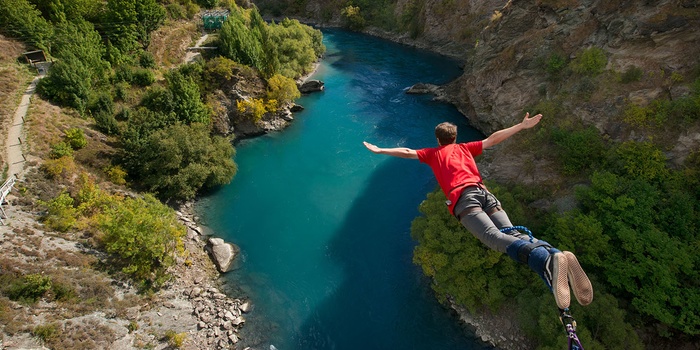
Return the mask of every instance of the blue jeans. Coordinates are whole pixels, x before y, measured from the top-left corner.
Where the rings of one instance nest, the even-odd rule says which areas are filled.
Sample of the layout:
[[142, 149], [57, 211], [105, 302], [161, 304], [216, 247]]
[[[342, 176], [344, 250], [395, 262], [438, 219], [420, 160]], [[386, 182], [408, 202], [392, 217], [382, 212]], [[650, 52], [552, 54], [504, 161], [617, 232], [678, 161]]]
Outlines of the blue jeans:
[[[530, 240], [529, 236], [516, 230], [507, 233], [502, 233], [499, 229], [513, 226], [497, 198], [485, 188], [480, 186], [471, 186], [464, 188], [454, 209], [455, 214], [465, 228], [484, 244], [490, 248], [506, 254], [506, 249], [510, 244], [519, 240]], [[532, 242], [538, 242], [535, 238]]]

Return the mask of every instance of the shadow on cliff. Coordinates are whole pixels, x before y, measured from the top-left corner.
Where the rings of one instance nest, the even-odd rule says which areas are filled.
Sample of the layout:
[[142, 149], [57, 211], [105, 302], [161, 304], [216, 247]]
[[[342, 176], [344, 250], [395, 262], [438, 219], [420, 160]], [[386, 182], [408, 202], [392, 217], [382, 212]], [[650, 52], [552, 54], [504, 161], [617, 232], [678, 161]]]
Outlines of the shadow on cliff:
[[[410, 221], [419, 214], [417, 208], [426, 193], [432, 190], [435, 184], [429, 174], [430, 170], [417, 162], [398, 159], [390, 159], [379, 164], [368, 181], [365, 189], [354, 202], [341, 227], [328, 247], [330, 256], [344, 269], [345, 279], [325, 301], [302, 324], [294, 341], [295, 349], [480, 349], [475, 340], [469, 338], [452, 313], [438, 304], [429, 286], [429, 282], [412, 262], [412, 253], [415, 243], [410, 236]], [[394, 198], [409, 198], [400, 202]], [[415, 195], [406, 195], [407, 191]]]

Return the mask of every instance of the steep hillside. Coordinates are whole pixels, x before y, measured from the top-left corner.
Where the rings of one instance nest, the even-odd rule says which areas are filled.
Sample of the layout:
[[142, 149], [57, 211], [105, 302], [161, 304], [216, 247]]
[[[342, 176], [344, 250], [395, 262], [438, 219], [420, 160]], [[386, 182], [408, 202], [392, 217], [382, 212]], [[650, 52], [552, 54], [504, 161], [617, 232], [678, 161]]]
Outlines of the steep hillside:
[[[486, 134], [519, 122], [526, 112], [544, 114], [543, 122], [533, 132], [520, 134], [486, 153], [479, 159], [482, 175], [491, 180], [514, 223], [524, 222], [545, 238], [579, 254], [597, 289], [597, 302], [585, 310], [576, 310], [585, 320], [579, 327], [589, 345], [610, 348], [698, 349], [697, 311], [683, 299], [676, 305], [673, 295], [695, 296], [699, 275], [664, 259], [665, 254], [674, 254], [674, 259], [692, 264], [698, 261], [692, 247], [697, 241], [693, 232], [698, 225], [699, 192], [696, 179], [700, 165], [700, 1], [550, 0], [500, 1], [404, 0], [351, 1], [261, 1], [254, 2], [270, 17], [296, 16], [325, 25], [338, 25], [456, 57], [464, 62], [464, 75], [443, 87], [439, 94], [458, 107], [471, 124]], [[529, 301], [516, 305], [466, 305], [468, 309], [490, 309], [478, 315], [462, 312], [463, 319], [474, 325], [482, 339], [511, 350], [522, 346], [517, 328], [511, 321], [513, 309], [529, 310], [539, 303], [521, 293], [502, 294], [503, 299]], [[539, 320], [541, 309], [528, 316], [527, 335], [541, 347], [554, 348], [564, 340], [551, 327], [553, 322]], [[479, 289], [475, 286], [433, 286], [440, 299], [449, 288]], [[427, 249], [436, 256], [458, 258], [452, 249]], [[447, 267], [432, 274], [451, 277], [459, 267]], [[445, 200], [439, 194], [427, 198], [440, 203]], [[667, 211], [675, 198], [682, 198], [671, 212]], [[428, 220], [439, 221], [439, 214], [430, 214]], [[483, 275], [498, 269], [477, 270]], [[455, 310], [465, 306], [455, 301]], [[437, 247], [442, 242], [428, 242]]]

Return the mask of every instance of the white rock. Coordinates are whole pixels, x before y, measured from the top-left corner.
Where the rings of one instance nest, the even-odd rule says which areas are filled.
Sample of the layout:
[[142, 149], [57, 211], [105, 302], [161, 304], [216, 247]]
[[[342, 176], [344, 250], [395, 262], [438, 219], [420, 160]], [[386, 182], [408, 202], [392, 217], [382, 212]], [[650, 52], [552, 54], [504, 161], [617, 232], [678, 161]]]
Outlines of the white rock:
[[243, 303], [239, 308], [242, 312], [247, 313], [250, 311], [250, 303], [247, 301]]
[[232, 320], [232, 324], [236, 325], [236, 326], [240, 325], [240, 324], [245, 322], [245, 319], [243, 317], [239, 316], [240, 317], [237, 317]]

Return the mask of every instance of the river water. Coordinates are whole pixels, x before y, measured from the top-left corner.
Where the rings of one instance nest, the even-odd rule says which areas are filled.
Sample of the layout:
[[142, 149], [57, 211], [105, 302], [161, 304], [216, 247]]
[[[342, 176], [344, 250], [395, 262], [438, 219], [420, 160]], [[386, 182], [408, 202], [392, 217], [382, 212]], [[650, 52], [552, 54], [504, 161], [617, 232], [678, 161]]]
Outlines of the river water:
[[448, 310], [436, 302], [428, 281], [411, 261], [415, 243], [410, 237], [410, 223], [418, 214], [417, 206], [436, 185], [429, 168], [417, 161], [372, 154], [361, 144], [364, 139], [383, 147], [431, 147], [437, 144], [432, 130], [441, 121], [450, 121], [458, 125], [460, 143], [481, 137], [452, 106], [431, 101], [430, 96], [405, 95], [405, 89], [418, 82], [443, 84], [461, 74], [458, 63], [437, 55], [364, 35], [336, 30], [323, 30], [327, 54], [312, 79], [324, 80], [326, 91], [302, 97], [297, 102], [307, 109], [295, 115], [295, 121], [284, 131], [242, 141], [236, 145], [238, 172], [233, 182], [198, 202], [197, 212], [216, 235], [240, 246], [242, 251], [237, 269], [226, 274], [228, 293], [249, 297], [254, 306], [241, 333], [241, 345], [267, 350], [272, 345], [281, 350], [342, 349], [486, 349]]

